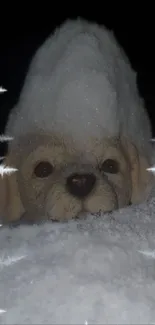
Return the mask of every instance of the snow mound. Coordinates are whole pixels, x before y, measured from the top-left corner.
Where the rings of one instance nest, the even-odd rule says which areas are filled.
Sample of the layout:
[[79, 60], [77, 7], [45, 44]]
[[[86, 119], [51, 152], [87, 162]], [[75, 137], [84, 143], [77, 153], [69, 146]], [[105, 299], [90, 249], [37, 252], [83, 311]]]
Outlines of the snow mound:
[[78, 221], [72, 221], [65, 223], [48, 223], [32, 226], [22, 226], [13, 228], [1, 227], [0, 232], [0, 324], [109, 324], [152, 324], [155, 320], [155, 302], [154, 298], [155, 286], [155, 218], [154, 214], [155, 206], [155, 198], [153, 194], [149, 201], [137, 206], [133, 206], [108, 214], [97, 216], [90, 215]]

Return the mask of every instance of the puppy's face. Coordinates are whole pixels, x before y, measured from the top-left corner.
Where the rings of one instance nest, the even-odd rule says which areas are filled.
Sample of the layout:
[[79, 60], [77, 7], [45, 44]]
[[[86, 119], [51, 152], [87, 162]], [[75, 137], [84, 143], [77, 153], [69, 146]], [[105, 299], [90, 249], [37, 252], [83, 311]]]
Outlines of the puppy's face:
[[[31, 138], [20, 139], [20, 143], [9, 152], [9, 164], [19, 169], [16, 173], [16, 189], [17, 187], [16, 201], [20, 202], [22, 209], [17, 208], [18, 203], [15, 204], [15, 209], [18, 213], [15, 212], [13, 217], [9, 217], [9, 210], [6, 215], [6, 219], [20, 219], [23, 215], [26, 220], [36, 221], [43, 218], [51, 220], [62, 221], [78, 217], [84, 212], [94, 213], [111, 211], [118, 208], [128, 205], [132, 200], [133, 192], [132, 171], [133, 167], [126, 151], [119, 139], [109, 138], [99, 141], [91, 138], [83, 149], [74, 142], [67, 139], [65, 141], [52, 136], [33, 136], [32, 134]], [[10, 210], [10, 214], [12, 214], [13, 204]], [[12, 177], [8, 176], [8, 183]], [[16, 191], [14, 186], [14, 192]]]

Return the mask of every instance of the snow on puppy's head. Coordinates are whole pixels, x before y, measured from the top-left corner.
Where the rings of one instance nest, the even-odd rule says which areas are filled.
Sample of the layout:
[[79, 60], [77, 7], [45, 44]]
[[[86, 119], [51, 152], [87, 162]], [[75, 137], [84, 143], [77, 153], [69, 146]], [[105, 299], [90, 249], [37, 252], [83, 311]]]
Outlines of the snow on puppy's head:
[[[27, 134], [36, 128], [46, 132], [50, 132], [56, 129], [56, 132], [65, 132], [74, 137], [83, 134], [86, 136], [94, 133], [102, 135], [113, 135], [118, 136], [120, 131], [126, 136], [133, 140], [139, 147], [147, 149], [146, 143], [150, 137], [150, 126], [147, 115], [143, 107], [143, 103], [138, 94], [135, 74], [132, 70], [128, 60], [113, 36], [106, 28], [80, 20], [75, 21], [68, 21], [57, 30], [45, 42], [37, 51], [33, 59], [17, 106], [10, 117], [7, 127], [7, 131], [13, 135]], [[137, 135], [137, 128], [139, 131]]]

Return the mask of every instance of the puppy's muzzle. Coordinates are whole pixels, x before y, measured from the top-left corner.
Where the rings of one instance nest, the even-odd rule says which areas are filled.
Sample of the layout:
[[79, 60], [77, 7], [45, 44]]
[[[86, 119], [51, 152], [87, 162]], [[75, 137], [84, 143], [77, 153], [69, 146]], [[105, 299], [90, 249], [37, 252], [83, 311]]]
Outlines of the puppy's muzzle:
[[67, 178], [66, 186], [69, 193], [74, 196], [81, 199], [86, 197], [91, 193], [95, 186], [96, 182], [96, 176], [92, 173], [87, 173], [89, 174], [83, 173], [75, 173], [73, 174]]

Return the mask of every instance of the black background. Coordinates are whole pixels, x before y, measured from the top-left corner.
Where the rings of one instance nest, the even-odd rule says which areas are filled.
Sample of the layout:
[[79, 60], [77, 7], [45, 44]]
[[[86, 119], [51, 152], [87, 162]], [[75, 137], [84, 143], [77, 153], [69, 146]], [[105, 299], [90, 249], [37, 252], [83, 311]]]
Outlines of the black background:
[[1, 5], [0, 16], [0, 85], [7, 88], [8, 92], [0, 95], [0, 133], [4, 131], [6, 121], [10, 110], [18, 99], [31, 58], [35, 51], [54, 30], [55, 27], [60, 25], [64, 21], [69, 18], [73, 18], [80, 17], [103, 24], [114, 31], [118, 40], [123, 47], [127, 54], [133, 67], [137, 72], [137, 82], [140, 93], [144, 98], [146, 103], [146, 107], [150, 116], [153, 130], [153, 136], [155, 136], [155, 84], [154, 80], [155, 68], [155, 18], [153, 17], [154, 9], [152, 5], [152, 9], [149, 3], [144, 6], [128, 2], [123, 5], [118, 5], [114, 7], [113, 3], [100, 2], [92, 3], [83, 2], [80, 9], [79, 4], [67, 2], [57, 3], [52, 2], [48, 3], [20, 3], [19, 7], [16, 3], [11, 6], [9, 2], [5, 4], [5, 7]]

